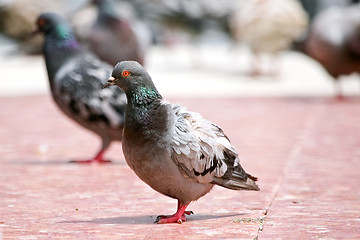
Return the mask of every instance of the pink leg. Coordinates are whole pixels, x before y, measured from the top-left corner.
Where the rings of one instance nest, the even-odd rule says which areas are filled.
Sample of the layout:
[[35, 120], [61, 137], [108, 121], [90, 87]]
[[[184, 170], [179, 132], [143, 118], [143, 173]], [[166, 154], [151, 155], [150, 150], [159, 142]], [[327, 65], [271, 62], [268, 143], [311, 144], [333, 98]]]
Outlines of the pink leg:
[[281, 62], [279, 58], [279, 56], [272, 54], [270, 57], [271, 65], [271, 69], [269, 73], [269, 75], [276, 79], [277, 78], [280, 76], [281, 70]]
[[[194, 211], [184, 211], [184, 214], [189, 215], [195, 214], [192, 212]], [[179, 210], [182, 205], [179, 200], [178, 203], [177, 210]], [[187, 204], [185, 208], [188, 206]]]
[[102, 145], [101, 149], [94, 158], [86, 160], [81, 160], [69, 161], [72, 163], [86, 164], [95, 163], [101, 164], [106, 163], [111, 163], [111, 161], [107, 160], [106, 161], [103, 157], [105, 152], [109, 147], [111, 143], [111, 139], [110, 141], [107, 137], [102, 137]]
[[257, 77], [262, 75], [262, 73], [260, 69], [261, 63], [260, 55], [256, 52], [253, 52], [253, 54], [251, 62], [251, 70], [249, 75], [252, 77]]
[[172, 215], [161, 215], [156, 218], [155, 223], [163, 224], [164, 223], [177, 223], [181, 224], [181, 223], [186, 221], [186, 216], [184, 215], [190, 215], [194, 213], [191, 211], [185, 211], [185, 210], [189, 204], [184, 205], [182, 204], [178, 201], [178, 208], [176, 213]]
[[104, 159], [103, 156], [106, 150], [107, 149], [103, 149], [101, 150], [100, 150], [98, 154], [92, 159], [84, 160], [79, 160], [69, 161], [72, 163], [86, 164], [95, 163], [103, 164], [104, 163], [111, 163], [111, 161], [107, 160]]
[[337, 94], [339, 95], [336, 95], [335, 100], [337, 101], [341, 101], [339, 102], [344, 101], [345, 98], [344, 97], [342, 94]]
[[342, 95], [341, 81], [340, 79], [336, 79], [334, 84], [335, 84], [336, 97], [335, 98], [336, 101], [343, 101], [345, 99], [343, 93]]

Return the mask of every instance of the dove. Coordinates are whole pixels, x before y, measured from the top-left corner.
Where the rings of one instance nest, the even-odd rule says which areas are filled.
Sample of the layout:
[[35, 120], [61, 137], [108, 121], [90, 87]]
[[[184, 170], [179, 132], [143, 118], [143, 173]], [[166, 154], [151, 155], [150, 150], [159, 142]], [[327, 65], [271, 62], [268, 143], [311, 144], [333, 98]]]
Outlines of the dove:
[[75, 38], [70, 27], [64, 19], [58, 15], [53, 13], [42, 13], [36, 21], [37, 28], [34, 33], [39, 32], [43, 33], [44, 37], [43, 49], [52, 98], [61, 111], [71, 119], [100, 137], [102, 141], [102, 145], [100, 150], [93, 159], [74, 161], [80, 163], [92, 163], [90, 162], [104, 163], [109, 161], [104, 160], [103, 155], [113, 141], [122, 139], [122, 131], [125, 119], [126, 97], [124, 93], [121, 89], [109, 89], [106, 91], [100, 91], [102, 86], [107, 80], [111, 73], [113, 67], [106, 63], [101, 61], [92, 53], [82, 48]]
[[292, 42], [302, 37], [306, 31], [308, 24], [308, 17], [298, 0], [254, 0], [250, 1], [238, 1], [233, 14], [229, 21], [231, 31], [235, 40], [246, 44], [255, 55], [251, 61], [252, 69], [250, 74], [253, 76], [258, 76], [266, 73], [260, 68], [261, 62], [261, 55], [264, 53], [271, 55], [271, 74], [275, 76], [279, 74], [279, 66], [277, 61], [279, 53], [289, 48]]
[[345, 7], [332, 7], [325, 10], [316, 15], [305, 43], [306, 48], [305, 50], [308, 55], [320, 63], [331, 76], [333, 77], [336, 89], [336, 97], [339, 101], [343, 99], [343, 95], [341, 91], [339, 77], [342, 76], [354, 73], [360, 73], [360, 4], [355, 4]]
[[126, 162], [139, 178], [155, 190], [165, 195], [178, 200], [178, 207], [176, 213], [172, 215], [161, 215], [157, 217], [155, 223], [181, 223], [186, 221], [186, 216], [193, 212], [185, 210], [188, 205], [206, 194], [216, 185], [235, 190], [260, 190], [255, 182], [257, 178], [245, 172], [241, 165], [237, 153], [228, 138], [219, 126], [203, 118], [199, 113], [191, 112], [179, 105], [174, 105], [164, 100], [156, 88], [149, 74], [137, 61], [122, 61], [116, 65], [107, 83], [102, 87], [106, 89], [111, 86], [116, 85], [125, 91], [128, 103], [126, 107], [125, 123], [122, 142], [123, 152]]
[[96, 5], [98, 9], [98, 14], [97, 19], [93, 25], [87, 39], [89, 45], [89, 49], [96, 54], [99, 58], [113, 66], [120, 61], [125, 60], [134, 60], [143, 64], [144, 60], [144, 50], [139, 41], [131, 23], [124, 18], [118, 15], [111, 0], [92, 0], [92, 3]]

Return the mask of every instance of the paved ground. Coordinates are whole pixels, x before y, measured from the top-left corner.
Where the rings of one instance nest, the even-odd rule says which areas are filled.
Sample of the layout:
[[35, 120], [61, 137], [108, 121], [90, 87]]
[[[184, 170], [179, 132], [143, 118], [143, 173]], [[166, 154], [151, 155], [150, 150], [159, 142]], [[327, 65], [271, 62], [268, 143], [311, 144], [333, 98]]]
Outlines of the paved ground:
[[336, 102], [331, 98], [262, 97], [252, 98], [170, 98], [172, 102], [180, 103], [222, 126], [240, 154], [244, 168], [259, 178], [260, 192], [238, 192], [216, 187], [207, 195], [188, 207], [195, 212], [184, 224], [157, 225], [153, 223], [157, 215], [174, 213], [176, 201], [163, 196], [152, 190], [135, 176], [124, 161], [120, 144], [114, 144], [106, 156], [115, 162], [111, 165], [80, 166], [68, 163], [69, 160], [90, 157], [95, 153], [100, 143], [98, 139], [76, 125], [60, 114], [47, 95], [0, 98], [0, 215], [0, 239], [257, 239], [346, 239], [360, 239], [360, 123], [360, 97], [349, 97], [346, 101]]
[[119, 143], [113, 145], [107, 156], [115, 162], [111, 165], [99, 166], [81, 166], [69, 164], [68, 160], [92, 157], [100, 145], [99, 139], [77, 126], [59, 113], [48, 95], [48, 85], [42, 56], [25, 56], [0, 54], [0, 110], [0, 216], [0, 239], [218, 239], [360, 239], [360, 123], [360, 89], [357, 75], [347, 78], [342, 83], [347, 100], [337, 103], [332, 97], [334, 92], [333, 81], [318, 64], [301, 54], [290, 52], [282, 54], [281, 74], [276, 78], [268, 77], [252, 78], [245, 73], [250, 69], [249, 53], [245, 50], [226, 46], [214, 48], [210, 46], [194, 47], [177, 46], [171, 49], [154, 47], [149, 51], [146, 66], [162, 94], [172, 101], [180, 103], [221, 125], [239, 151], [245, 169], [259, 178], [260, 192], [238, 192], [216, 187], [209, 194], [189, 206], [195, 213], [185, 224], [159, 225], [152, 224], [157, 215], [174, 213], [177, 201], [163, 196], [152, 190], [135, 176], [125, 163]]

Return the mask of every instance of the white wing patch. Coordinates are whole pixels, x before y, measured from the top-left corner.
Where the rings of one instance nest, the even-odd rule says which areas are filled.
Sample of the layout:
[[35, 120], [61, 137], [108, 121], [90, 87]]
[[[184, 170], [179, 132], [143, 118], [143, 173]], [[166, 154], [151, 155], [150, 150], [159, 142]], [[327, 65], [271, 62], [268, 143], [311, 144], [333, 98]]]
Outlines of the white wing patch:
[[75, 73], [73, 70], [79, 68], [79, 63], [75, 60], [77, 59], [72, 59], [70, 60], [62, 66], [56, 74], [55, 82], [56, 81], [62, 81], [60, 80], [64, 78], [69, 74], [73, 74], [72, 77], [73, 77], [78, 81], [79, 81], [83, 80], [81, 75]]
[[[103, 83], [105, 84], [105, 81], [106, 83], [108, 77], [110, 77], [109, 71], [108, 72], [106, 68], [106, 70], [102, 68], [101, 67], [100, 65], [99, 68], [96, 68], [90, 69], [86, 72], [90, 75], [88, 76], [93, 76], [95, 78], [100, 79], [104, 81]], [[107, 76], [108, 74], [109, 76]]]
[[[66, 62], [59, 70], [56, 74], [54, 80], [54, 96], [63, 107], [69, 111], [74, 111], [70, 114], [76, 115], [85, 121], [90, 121], [94, 124], [98, 124], [102, 128], [109, 124], [111, 128], [117, 128], [123, 124], [124, 117], [123, 114], [119, 114], [118, 108], [126, 105], [126, 96], [118, 89], [107, 89], [101, 90], [102, 83], [105, 83], [111, 72], [111, 68], [110, 65], [104, 65], [100, 61], [95, 59], [91, 54], [86, 54], [78, 58], [74, 58]], [[104, 116], [107, 122], [100, 118]]]
[[173, 136], [172, 141], [173, 141], [172, 148], [173, 152], [172, 157], [186, 176], [202, 183], [207, 183], [212, 182], [214, 176], [217, 177], [222, 177], [228, 169], [226, 161], [228, 161], [229, 156], [225, 156], [224, 153], [230, 153], [231, 156], [237, 156], [234, 148], [223, 132], [218, 126], [207, 120], [203, 119], [201, 115], [197, 113], [186, 111], [186, 109], [180, 106], [173, 106], [173, 114], [175, 114], [175, 120], [172, 135]]
[[[119, 126], [123, 121], [123, 117], [119, 115], [119, 114], [111, 105], [108, 101], [101, 101], [101, 108], [103, 112], [104, 115], [106, 116], [110, 123], [111, 127], [115, 128]], [[99, 95], [104, 98], [109, 98], [113, 96], [113, 94], [112, 90], [108, 88], [109, 89], [103, 89], [103, 90], [99, 92]], [[122, 94], [117, 97], [116, 101], [118, 104], [122, 103], [125, 105], [127, 100], [125, 94]]]

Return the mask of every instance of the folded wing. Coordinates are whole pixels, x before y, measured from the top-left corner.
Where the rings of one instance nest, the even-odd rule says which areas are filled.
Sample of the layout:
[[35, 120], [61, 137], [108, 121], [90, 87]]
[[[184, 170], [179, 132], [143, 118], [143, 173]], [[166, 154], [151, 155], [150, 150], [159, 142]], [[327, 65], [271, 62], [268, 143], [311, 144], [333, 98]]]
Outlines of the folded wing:
[[194, 181], [201, 183], [211, 183], [220, 185], [224, 187], [236, 190], [240, 189], [255, 190], [260, 190], [255, 183], [256, 178], [246, 173], [241, 166], [236, 152], [229, 140], [220, 127], [213, 123], [204, 119], [197, 113], [186, 111], [186, 109], [180, 106], [174, 106], [173, 111], [175, 118], [174, 126], [172, 134], [172, 158], [179, 167], [184, 175]]

